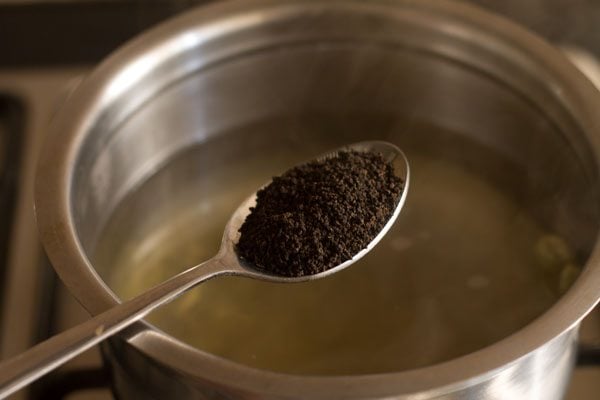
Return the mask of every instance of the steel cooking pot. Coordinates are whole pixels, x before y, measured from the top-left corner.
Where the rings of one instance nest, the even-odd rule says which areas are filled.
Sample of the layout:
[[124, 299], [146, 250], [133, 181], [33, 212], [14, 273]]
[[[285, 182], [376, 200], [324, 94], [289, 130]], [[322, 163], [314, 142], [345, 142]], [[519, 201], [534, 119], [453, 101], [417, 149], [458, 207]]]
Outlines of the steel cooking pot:
[[[538, 211], [558, 232], [569, 238], [586, 265], [578, 279], [551, 308], [520, 330], [488, 347], [448, 361], [408, 371], [352, 376], [307, 376], [279, 373], [252, 368], [194, 349], [142, 321], [103, 347], [119, 398], [279, 399], [561, 399], [573, 365], [579, 321], [594, 307], [600, 296], [600, 257], [596, 240], [599, 226], [600, 96], [586, 79], [550, 45], [508, 21], [464, 4], [435, 0], [303, 1], [252, 0], [226, 2], [199, 8], [163, 24], [126, 45], [101, 64], [72, 95], [53, 123], [52, 134], [42, 155], [36, 187], [36, 210], [42, 241], [57, 272], [76, 298], [94, 315], [119, 301], [95, 268], [92, 255], [102, 228], [117, 205], [172, 157], [186, 147], [213, 138], [233, 127], [275, 115], [301, 115], [306, 111], [342, 116], [363, 112], [406, 120], [425, 117], [472, 141], [496, 150], [521, 168], [523, 179], [515, 190], [529, 202], [539, 204]], [[411, 139], [428, 142], [426, 134]]]

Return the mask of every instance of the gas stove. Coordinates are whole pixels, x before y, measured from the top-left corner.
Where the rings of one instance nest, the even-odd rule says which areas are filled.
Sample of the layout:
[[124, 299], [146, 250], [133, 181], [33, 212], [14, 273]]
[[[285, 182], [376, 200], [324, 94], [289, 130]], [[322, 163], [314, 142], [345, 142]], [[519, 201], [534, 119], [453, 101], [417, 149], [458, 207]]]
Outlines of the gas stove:
[[[44, 140], [49, 121], [71, 92], [101, 58], [126, 39], [156, 22], [184, 9], [197, 2], [173, 1], [158, 2], [145, 10], [139, 1], [115, 1], [103, 6], [98, 1], [60, 2], [55, 4], [28, 2], [24, 5], [4, 5], [0, 0], [0, 30], [21, 40], [21, 45], [43, 54], [29, 54], [19, 47], [19, 40], [0, 45], [0, 56], [7, 54], [6, 60], [0, 62], [0, 291], [0, 360], [15, 355], [40, 341], [89, 318], [87, 312], [73, 299], [57, 277], [45, 257], [37, 237], [33, 208], [33, 185], [37, 157]], [[600, 26], [591, 24], [579, 24], [576, 31], [549, 26], [554, 14], [542, 6], [540, 1], [531, 1], [528, 8], [515, 1], [504, 2], [474, 1], [528, 25], [554, 42], [600, 89], [600, 29], [588, 35], [580, 31]], [[98, 349], [94, 348], [73, 360], [63, 367], [10, 398], [16, 399], [38, 399], [107, 400], [113, 398]], [[598, 349], [600, 345], [600, 310], [596, 309], [584, 322], [581, 329], [582, 345], [588, 349], [579, 359], [566, 400], [596, 400], [600, 391], [600, 370]], [[100, 45], [75, 54], [67, 54], [90, 37], [77, 38], [78, 30], [87, 31], [85, 26], [100, 27], [116, 20], [118, 26], [107, 39], [92, 33]], [[56, 46], [56, 51], [46, 44], [60, 39], [61, 33], [49, 33], [48, 41], [43, 36], [45, 27], [60, 25], [60, 17], [67, 21], [79, 18], [64, 46]], [[21, 33], [14, 18], [36, 25], [36, 30], [26, 34]], [[583, 1], [574, 1], [578, 7], [587, 7]], [[546, 1], [546, 4], [559, 4], [565, 1]], [[44, 16], [59, 18], [50, 23]], [[573, 18], [573, 12], [569, 12], [565, 19]], [[600, 7], [595, 18], [600, 22]], [[133, 24], [127, 16], [134, 17]]]

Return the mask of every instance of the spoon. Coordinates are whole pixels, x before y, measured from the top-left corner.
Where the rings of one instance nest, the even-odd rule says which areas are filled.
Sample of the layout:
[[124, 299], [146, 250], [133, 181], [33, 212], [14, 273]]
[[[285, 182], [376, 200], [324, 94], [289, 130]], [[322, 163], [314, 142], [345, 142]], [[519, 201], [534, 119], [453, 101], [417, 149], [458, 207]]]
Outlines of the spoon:
[[338, 152], [348, 150], [380, 153], [386, 161], [391, 162], [395, 174], [404, 180], [404, 187], [399, 201], [392, 215], [381, 230], [365, 248], [343, 263], [317, 274], [294, 277], [274, 275], [255, 268], [236, 255], [236, 244], [239, 238], [239, 229], [245, 220], [256, 200], [256, 193], [245, 200], [235, 211], [226, 225], [220, 249], [216, 256], [175, 276], [153, 288], [94, 317], [35, 346], [23, 353], [0, 364], [0, 399], [4, 398], [65, 363], [76, 356], [141, 319], [155, 309], [173, 300], [191, 288], [211, 278], [221, 275], [238, 275], [273, 282], [293, 283], [319, 279], [333, 274], [349, 266], [361, 258], [377, 244], [392, 226], [404, 204], [409, 182], [409, 167], [406, 158], [400, 149], [390, 143], [379, 141], [367, 141], [353, 144], [322, 155], [319, 159], [335, 156]]

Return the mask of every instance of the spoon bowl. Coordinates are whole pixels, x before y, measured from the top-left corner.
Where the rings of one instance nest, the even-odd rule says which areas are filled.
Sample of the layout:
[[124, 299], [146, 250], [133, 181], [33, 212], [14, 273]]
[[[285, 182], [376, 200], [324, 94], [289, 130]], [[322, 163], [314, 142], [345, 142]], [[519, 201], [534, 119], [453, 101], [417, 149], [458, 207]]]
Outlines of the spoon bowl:
[[100, 314], [83, 323], [57, 335], [37, 345], [25, 352], [0, 364], [0, 399], [4, 398], [68, 361], [74, 357], [139, 320], [158, 307], [168, 303], [195, 286], [207, 280], [220, 275], [238, 275], [272, 282], [291, 283], [320, 279], [338, 272], [356, 262], [371, 250], [382, 238], [392, 226], [404, 205], [409, 181], [409, 166], [406, 157], [398, 147], [384, 141], [365, 141], [346, 146], [321, 155], [317, 160], [333, 157], [343, 151], [373, 152], [381, 154], [386, 161], [390, 162], [396, 175], [403, 180], [403, 189], [399, 200], [392, 214], [383, 227], [367, 246], [339, 265], [316, 274], [293, 277], [272, 274], [256, 268], [241, 258], [236, 251], [236, 245], [240, 236], [239, 230], [256, 201], [256, 193], [247, 198], [234, 212], [226, 225], [220, 249], [216, 256], [179, 274], [147, 291]]
[[410, 172], [408, 161], [401, 149], [391, 143], [383, 141], [364, 141], [348, 145], [323, 154], [314, 159], [321, 160], [332, 157], [343, 151], [351, 151], [379, 153], [386, 162], [390, 162], [396, 176], [402, 179], [403, 185], [401, 196], [391, 216], [379, 232], [366, 247], [357, 253], [351, 258], [340, 264], [319, 273], [294, 277], [271, 274], [264, 270], [259, 270], [238, 256], [235, 249], [235, 245], [238, 241], [240, 236], [239, 230], [250, 212], [250, 208], [256, 204], [256, 192], [243, 201], [234, 212], [226, 225], [220, 250], [215, 258], [221, 258], [222, 262], [230, 268], [230, 274], [240, 275], [273, 282], [290, 283], [304, 282], [323, 278], [345, 269], [363, 257], [374, 248], [394, 224], [405, 202], [408, 189]]

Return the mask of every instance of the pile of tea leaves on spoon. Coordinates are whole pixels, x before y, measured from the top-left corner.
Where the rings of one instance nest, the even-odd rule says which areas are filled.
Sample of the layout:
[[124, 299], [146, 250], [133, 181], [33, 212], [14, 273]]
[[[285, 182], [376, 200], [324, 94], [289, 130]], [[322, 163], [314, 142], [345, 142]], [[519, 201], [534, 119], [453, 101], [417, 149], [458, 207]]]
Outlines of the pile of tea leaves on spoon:
[[404, 188], [404, 181], [394, 174], [394, 167], [378, 153], [362, 151], [348, 150], [294, 167], [280, 176], [273, 178], [272, 182], [257, 192], [256, 203], [240, 228], [240, 236], [236, 249], [239, 256], [259, 270], [275, 275], [295, 277], [317, 274], [332, 268], [348, 260], [368, 246], [390, 218], [399, 202]]

